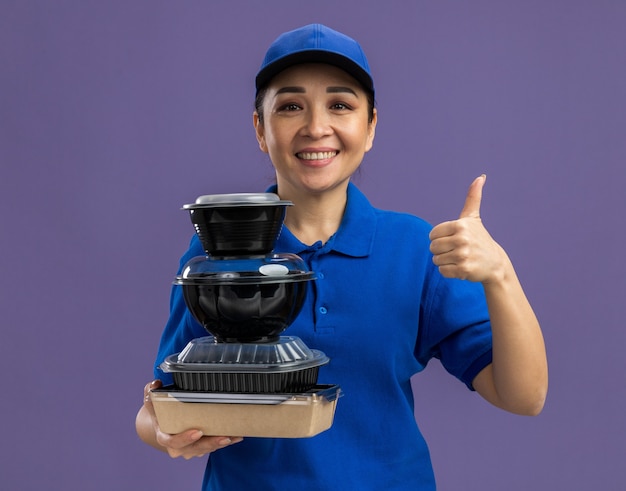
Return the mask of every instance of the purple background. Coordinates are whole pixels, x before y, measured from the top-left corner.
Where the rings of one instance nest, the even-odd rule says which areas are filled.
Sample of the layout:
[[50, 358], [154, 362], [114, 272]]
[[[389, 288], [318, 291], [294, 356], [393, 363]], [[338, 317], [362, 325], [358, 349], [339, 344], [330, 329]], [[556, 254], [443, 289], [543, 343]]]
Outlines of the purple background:
[[481, 210], [488, 229], [507, 249], [543, 325], [549, 353], [551, 385], [545, 411], [537, 419], [509, 415], [487, 405], [433, 363], [416, 381], [416, 414], [430, 445], [441, 490], [555, 490], [620, 489], [626, 482], [626, 386], [624, 184], [626, 180], [626, 3], [619, 0], [441, 1], [124, 1], [0, 0], [0, 291], [2, 368], [0, 479], [2, 489], [127, 490], [199, 489], [203, 462], [171, 459], [142, 445], [134, 433], [134, 420], [167, 314], [169, 289], [180, 257], [194, 231], [180, 206], [200, 194], [263, 190], [272, 178], [271, 166], [256, 144], [251, 123], [253, 77], [268, 44], [279, 32], [318, 20], [358, 38], [368, 54], [378, 89], [379, 127], [374, 147], [356, 181], [376, 206], [414, 212], [434, 223], [458, 216], [471, 179], [485, 171], [489, 176]]

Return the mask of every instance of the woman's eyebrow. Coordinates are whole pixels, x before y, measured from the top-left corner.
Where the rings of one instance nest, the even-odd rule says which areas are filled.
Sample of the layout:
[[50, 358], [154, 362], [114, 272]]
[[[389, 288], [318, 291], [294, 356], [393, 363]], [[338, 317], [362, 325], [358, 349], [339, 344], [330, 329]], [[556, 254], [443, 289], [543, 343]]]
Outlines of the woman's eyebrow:
[[277, 90], [276, 94], [289, 93], [306, 93], [306, 91], [304, 87], [292, 86], [286, 86], [288, 87], [283, 87], [278, 90]]
[[357, 96], [356, 92], [351, 88], [350, 87], [338, 86], [329, 86], [331, 87], [327, 87], [326, 92], [329, 93], [349, 93], [354, 95]]

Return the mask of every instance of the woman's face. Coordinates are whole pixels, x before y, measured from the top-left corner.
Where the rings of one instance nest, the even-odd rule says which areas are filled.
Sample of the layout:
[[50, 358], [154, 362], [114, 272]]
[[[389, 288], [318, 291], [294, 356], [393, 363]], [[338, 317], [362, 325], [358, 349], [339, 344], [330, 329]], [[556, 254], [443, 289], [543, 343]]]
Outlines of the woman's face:
[[258, 113], [254, 114], [255, 129], [261, 150], [268, 153], [276, 171], [279, 192], [283, 197], [297, 193], [317, 194], [347, 186], [350, 177], [359, 166], [365, 154], [372, 147], [376, 124], [376, 112], [370, 122], [367, 95], [358, 82], [341, 69], [325, 64], [302, 64], [286, 69], [273, 78], [267, 89], [263, 103], [263, 117], [261, 122]]

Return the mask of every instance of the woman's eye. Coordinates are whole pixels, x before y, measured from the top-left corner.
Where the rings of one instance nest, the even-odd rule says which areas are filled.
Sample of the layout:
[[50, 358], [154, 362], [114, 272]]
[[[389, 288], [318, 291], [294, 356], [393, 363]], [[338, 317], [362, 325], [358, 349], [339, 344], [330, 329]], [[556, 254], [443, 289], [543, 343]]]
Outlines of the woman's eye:
[[349, 108], [351, 107], [344, 103], [334, 103], [331, 107], [336, 110], [344, 110], [351, 109]]
[[289, 112], [292, 111], [296, 111], [300, 109], [300, 106], [294, 103], [290, 103], [282, 106], [281, 106], [280, 110]]

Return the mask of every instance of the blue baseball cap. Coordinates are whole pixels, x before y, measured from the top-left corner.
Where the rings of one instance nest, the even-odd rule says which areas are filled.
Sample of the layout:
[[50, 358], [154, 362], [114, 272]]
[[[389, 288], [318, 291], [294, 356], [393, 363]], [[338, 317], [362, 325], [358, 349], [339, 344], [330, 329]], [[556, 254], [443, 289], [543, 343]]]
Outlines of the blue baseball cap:
[[362, 84], [364, 88], [374, 94], [374, 85], [368, 62], [364, 53], [358, 42], [351, 38], [326, 26], [319, 24], [311, 24], [282, 34], [273, 42], [267, 51], [264, 59], [256, 78], [256, 86], [257, 92], [268, 84], [273, 77], [290, 66], [302, 63], [324, 63], [336, 66], [345, 71]]

